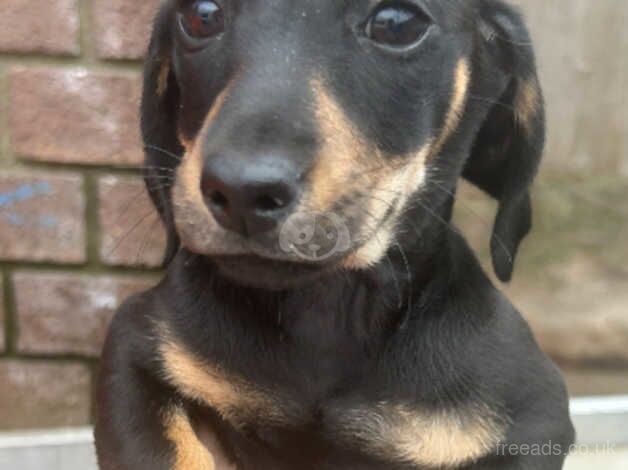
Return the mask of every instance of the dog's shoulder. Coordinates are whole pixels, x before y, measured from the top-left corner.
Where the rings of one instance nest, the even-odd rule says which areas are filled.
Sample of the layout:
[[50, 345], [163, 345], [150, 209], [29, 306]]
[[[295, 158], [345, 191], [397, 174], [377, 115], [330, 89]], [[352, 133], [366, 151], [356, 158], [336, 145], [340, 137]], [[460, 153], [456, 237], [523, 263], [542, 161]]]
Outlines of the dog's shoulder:
[[158, 342], [157, 331], [160, 319], [164, 317], [163, 310], [163, 283], [155, 287], [145, 291], [134, 294], [121, 304], [112, 318], [104, 344], [101, 362], [101, 368], [110, 368], [115, 369], [133, 364], [144, 368], [152, 364]]

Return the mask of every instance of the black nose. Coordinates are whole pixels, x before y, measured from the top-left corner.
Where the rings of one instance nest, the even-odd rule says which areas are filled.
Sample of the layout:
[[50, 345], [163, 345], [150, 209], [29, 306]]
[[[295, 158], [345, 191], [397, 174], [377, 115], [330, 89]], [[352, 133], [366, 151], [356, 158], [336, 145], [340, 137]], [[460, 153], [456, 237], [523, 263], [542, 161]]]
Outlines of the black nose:
[[206, 158], [201, 184], [201, 189], [207, 204], [217, 222], [227, 229], [248, 237], [272, 230], [292, 210], [299, 193], [299, 177], [294, 167], [288, 159], [277, 157], [264, 157], [248, 159], [232, 155]]

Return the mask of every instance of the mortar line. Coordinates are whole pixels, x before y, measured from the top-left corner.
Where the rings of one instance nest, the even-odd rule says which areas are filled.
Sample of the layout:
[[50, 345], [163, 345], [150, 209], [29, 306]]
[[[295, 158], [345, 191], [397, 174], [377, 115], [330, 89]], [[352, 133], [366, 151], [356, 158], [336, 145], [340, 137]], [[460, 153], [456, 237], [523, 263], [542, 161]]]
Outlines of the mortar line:
[[17, 316], [18, 315], [17, 310], [14, 288], [12, 280], [12, 269], [2, 269], [2, 278], [4, 289], [4, 304], [5, 316], [4, 320], [5, 332], [5, 347], [4, 356], [10, 358], [14, 357], [16, 354], [19, 331], [19, 324]]

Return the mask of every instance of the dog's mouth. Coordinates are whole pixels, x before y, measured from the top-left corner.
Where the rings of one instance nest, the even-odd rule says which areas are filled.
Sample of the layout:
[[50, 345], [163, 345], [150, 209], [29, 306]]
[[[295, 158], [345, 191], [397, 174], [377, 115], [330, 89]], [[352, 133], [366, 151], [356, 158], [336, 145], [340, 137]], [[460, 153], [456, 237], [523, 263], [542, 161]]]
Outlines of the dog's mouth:
[[[374, 263], [367, 262], [360, 267], [360, 258], [374, 251], [386, 250], [387, 245], [382, 245], [381, 229], [386, 230], [386, 224], [390, 219], [386, 218], [380, 227], [366, 238], [358, 240], [341, 239], [348, 234], [341, 234], [340, 242], [331, 236], [326, 237], [324, 242], [317, 240], [305, 243], [306, 238], [299, 237], [300, 243], [288, 243], [285, 239], [279, 241], [280, 249], [271, 253], [252, 251], [234, 254], [217, 254], [207, 255], [212, 261], [223, 276], [235, 282], [249, 287], [279, 290], [294, 288], [336, 271], [345, 269], [364, 268]], [[331, 231], [329, 235], [338, 233]]]
[[333, 270], [337, 263], [321, 263], [285, 261], [262, 257], [255, 255], [236, 255], [226, 256], [212, 256], [211, 259], [221, 275], [232, 281], [249, 287], [276, 290], [288, 289], [311, 281]]
[[283, 221], [277, 229], [247, 238], [222, 228], [212, 218], [206, 218], [207, 223], [190, 224], [191, 217], [179, 219], [178, 230], [183, 244], [188, 250], [210, 259], [223, 277], [235, 283], [254, 288], [281, 290], [294, 288], [336, 271], [365, 269], [377, 263], [387, 250], [394, 225], [394, 211], [391, 207], [380, 220], [364, 224], [362, 219], [353, 217], [346, 212], [329, 213], [296, 212]]

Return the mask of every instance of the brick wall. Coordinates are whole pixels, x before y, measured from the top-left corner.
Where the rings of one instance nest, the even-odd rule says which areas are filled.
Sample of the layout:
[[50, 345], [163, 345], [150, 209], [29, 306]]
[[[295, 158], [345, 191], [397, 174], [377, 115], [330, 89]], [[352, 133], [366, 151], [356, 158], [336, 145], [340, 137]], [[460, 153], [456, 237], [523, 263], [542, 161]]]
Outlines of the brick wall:
[[[91, 420], [91, 395], [98, 354], [109, 319], [123, 297], [154, 282], [163, 239], [158, 220], [148, 202], [136, 170], [142, 159], [137, 127], [140, 65], [152, 14], [159, 0], [0, 0], [0, 429], [88, 424]], [[628, 255], [628, 218], [625, 201], [628, 196], [628, 109], [626, 101], [628, 42], [628, 2], [576, 0], [568, 10], [545, 0], [520, 0], [528, 12], [541, 55], [541, 75], [549, 101], [550, 134], [547, 163], [536, 188], [536, 232], [525, 244], [515, 282], [506, 291], [525, 312], [544, 347], [565, 367], [574, 391], [628, 391], [628, 270], [624, 261]], [[480, 252], [485, 252], [493, 206], [476, 192], [466, 187], [458, 208], [458, 219]]]
[[146, 46], [150, 22], [159, 1], [95, 0], [1, 0], [0, 7], [0, 271], [0, 429], [11, 428], [80, 425], [92, 421], [91, 393], [98, 355], [109, 320], [121, 299], [154, 283], [163, 241], [163, 232], [136, 172], [143, 157], [139, 140], [137, 112], [140, 89], [141, 59]]

